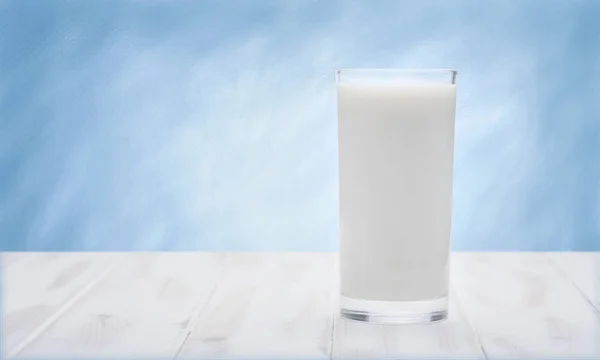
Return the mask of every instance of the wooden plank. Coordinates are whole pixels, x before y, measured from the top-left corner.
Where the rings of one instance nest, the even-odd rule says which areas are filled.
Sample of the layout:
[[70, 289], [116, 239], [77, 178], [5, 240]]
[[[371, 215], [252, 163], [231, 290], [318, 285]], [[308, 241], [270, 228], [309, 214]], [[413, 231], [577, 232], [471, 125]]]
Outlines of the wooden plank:
[[9, 263], [2, 271], [2, 296], [3, 314], [2, 319], [3, 353], [8, 356], [19, 351], [31, 341], [82, 296], [98, 282], [102, 277], [106, 275], [119, 256], [112, 254], [67, 253], [21, 253], [13, 259], [17, 261]]
[[257, 254], [247, 253], [235, 255], [225, 271], [225, 275], [207, 307], [201, 314], [191, 334], [180, 353], [180, 358], [266, 358], [273, 359], [328, 358], [330, 354], [332, 323], [332, 284], [334, 273], [334, 254], [322, 253], [285, 253]]
[[[584, 254], [495, 253], [458, 253], [453, 255], [450, 318], [444, 323], [401, 327], [350, 322], [337, 317], [337, 282], [335, 254], [281, 254], [202, 254], [170, 253], [126, 254], [128, 258], [109, 274], [108, 269], [116, 258], [114, 254], [47, 254], [27, 254], [3, 269], [4, 349], [18, 357], [86, 358], [116, 356], [158, 357], [263, 358], [451, 358], [482, 358], [481, 343], [488, 358], [592, 357], [599, 355], [597, 339], [599, 318], [587, 298], [597, 301], [594, 272], [595, 259]], [[332, 318], [335, 313], [335, 330], [332, 335]]]
[[4, 252], [0, 253], [0, 266], [2, 270], [3, 270], [7, 269], [9, 265], [13, 264], [25, 258], [26, 258], [28, 253], [24, 252]]
[[476, 337], [453, 292], [450, 293], [449, 318], [441, 323], [401, 326], [383, 325], [355, 322], [336, 316], [333, 346], [333, 359], [386, 359], [445, 358], [476, 359], [485, 358]]
[[558, 271], [577, 287], [595, 308], [600, 314], [600, 253], [596, 252], [555, 252], [546, 254], [550, 261], [558, 270]]
[[543, 253], [459, 253], [454, 256], [453, 280], [463, 305], [476, 332], [488, 358], [554, 358], [558, 357], [571, 358], [598, 356], [597, 339], [596, 333], [599, 324], [598, 317], [590, 305], [573, 286], [555, 271]]
[[226, 254], [206, 253], [132, 253], [127, 255], [127, 259], [106, 278], [84, 299], [76, 305], [19, 355], [28, 358], [38, 358], [43, 357], [64, 358], [146, 357], [173, 358], [190, 331], [190, 324], [207, 301], [216, 285], [226, 258]]

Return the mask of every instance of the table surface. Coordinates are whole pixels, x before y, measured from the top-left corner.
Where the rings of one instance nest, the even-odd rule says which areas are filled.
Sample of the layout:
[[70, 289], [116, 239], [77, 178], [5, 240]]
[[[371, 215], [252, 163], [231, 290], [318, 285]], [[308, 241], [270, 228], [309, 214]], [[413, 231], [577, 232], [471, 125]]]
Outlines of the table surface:
[[127, 358], [242, 358], [246, 359], [405, 358], [538, 358], [543, 357], [600, 358], [600, 302], [596, 262], [600, 263], [600, 253], [456, 253], [452, 254], [450, 316], [445, 322], [425, 325], [395, 326], [359, 323], [341, 319], [337, 313], [337, 254], [331, 253], [2, 253], [2, 317], [3, 355], [10, 358]]

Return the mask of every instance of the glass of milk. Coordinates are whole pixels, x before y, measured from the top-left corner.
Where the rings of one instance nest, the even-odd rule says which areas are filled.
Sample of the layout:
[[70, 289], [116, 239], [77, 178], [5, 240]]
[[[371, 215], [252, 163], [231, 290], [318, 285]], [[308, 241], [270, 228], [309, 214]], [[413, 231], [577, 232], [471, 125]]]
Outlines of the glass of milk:
[[456, 97], [456, 70], [431, 70], [355, 69], [337, 71], [339, 172], [340, 250], [340, 265], [341, 315], [349, 319], [381, 323], [418, 323], [440, 321], [447, 317], [449, 285], [449, 261], [452, 196], [454, 132]]

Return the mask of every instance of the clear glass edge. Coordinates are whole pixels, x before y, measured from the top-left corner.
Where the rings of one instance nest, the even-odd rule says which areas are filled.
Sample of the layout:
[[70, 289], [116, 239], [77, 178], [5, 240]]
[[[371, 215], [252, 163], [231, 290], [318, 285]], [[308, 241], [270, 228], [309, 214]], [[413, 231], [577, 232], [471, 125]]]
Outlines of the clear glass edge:
[[346, 68], [336, 70], [336, 74], [353, 73], [383, 73], [387, 72], [390, 73], [394, 72], [401, 73], [446, 73], [456, 75], [458, 74], [458, 70], [449, 68]]
[[447, 68], [406, 68], [348, 68], [346, 69], [339, 69], [335, 71], [336, 82], [338, 83], [342, 82], [341, 76], [346, 75], [359, 74], [369, 75], [387, 74], [394, 75], [392, 74], [403, 75], [428, 75], [442, 74], [450, 76], [450, 82], [452, 85], [456, 85], [458, 70]]

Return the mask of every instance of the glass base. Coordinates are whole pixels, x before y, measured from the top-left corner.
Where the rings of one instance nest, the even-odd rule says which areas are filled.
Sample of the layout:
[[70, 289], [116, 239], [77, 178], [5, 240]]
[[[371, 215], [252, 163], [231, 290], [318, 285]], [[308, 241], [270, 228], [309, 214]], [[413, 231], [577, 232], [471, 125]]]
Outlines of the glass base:
[[341, 312], [341, 316], [350, 320], [382, 324], [416, 324], [440, 322], [446, 319], [448, 314], [448, 297], [446, 296], [432, 300], [414, 301], [378, 301], [348, 298], [342, 295], [340, 300]]

